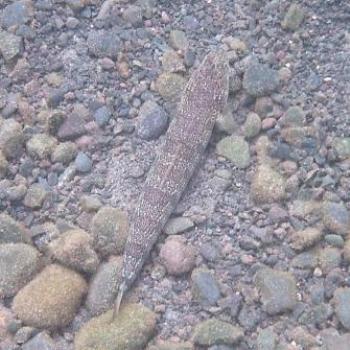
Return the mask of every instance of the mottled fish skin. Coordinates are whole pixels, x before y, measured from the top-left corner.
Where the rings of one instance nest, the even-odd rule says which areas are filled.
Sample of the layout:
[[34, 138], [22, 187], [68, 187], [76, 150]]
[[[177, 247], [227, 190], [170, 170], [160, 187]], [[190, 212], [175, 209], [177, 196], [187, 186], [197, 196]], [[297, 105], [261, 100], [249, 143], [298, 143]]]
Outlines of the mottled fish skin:
[[163, 143], [148, 175], [131, 221], [130, 233], [125, 248], [123, 259], [122, 278], [123, 292], [130, 287], [139, 274], [162, 230], [176, 206], [180, 198], [196, 168], [203, 153], [210, 139], [216, 118], [224, 108], [227, 102], [229, 86], [229, 67], [224, 53], [217, 53], [211, 52], [204, 59], [198, 68], [192, 74], [183, 93], [176, 118], [172, 122], [167, 132]]

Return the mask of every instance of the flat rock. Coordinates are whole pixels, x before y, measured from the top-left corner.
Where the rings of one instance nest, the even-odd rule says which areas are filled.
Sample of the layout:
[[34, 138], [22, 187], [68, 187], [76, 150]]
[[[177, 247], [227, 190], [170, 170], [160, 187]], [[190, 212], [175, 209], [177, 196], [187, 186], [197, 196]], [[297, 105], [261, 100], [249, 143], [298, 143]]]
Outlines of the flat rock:
[[127, 215], [125, 213], [118, 209], [110, 207], [102, 207], [95, 215], [92, 220], [91, 229], [94, 236], [94, 248], [104, 256], [112, 254], [121, 254], [123, 251], [129, 231], [129, 227]]
[[0, 244], [0, 298], [11, 297], [15, 295], [31, 278], [39, 268], [40, 259], [39, 256], [39, 252], [33, 247], [27, 244], [21, 243], [9, 243], [7, 244]]
[[[0, 148], [7, 159], [11, 159], [19, 157], [23, 151], [23, 146], [24, 137], [22, 127], [19, 123], [12, 119], [7, 119], [1, 122], [0, 123]], [[0, 41], [1, 43], [1, 36]]]
[[75, 350], [94, 350], [98, 349], [109, 350], [137, 350], [144, 349], [152, 335], [154, 334], [156, 325], [156, 315], [150, 310], [139, 304], [130, 304], [122, 307], [116, 318], [111, 322], [113, 311], [111, 310], [97, 317], [93, 318], [85, 324], [83, 326], [76, 335], [74, 343]]
[[210, 346], [218, 344], [234, 345], [240, 342], [244, 335], [243, 331], [238, 327], [226, 322], [221, 321], [215, 318], [210, 319], [199, 323], [195, 328], [193, 337], [193, 341], [196, 345], [205, 346]]
[[24, 226], [20, 223], [14, 220], [12, 217], [5, 213], [1, 213], [0, 216], [0, 243], [13, 243], [26, 242], [28, 241], [28, 237]]
[[13, 60], [22, 53], [23, 49], [23, 39], [20, 37], [11, 33], [3, 31], [0, 30], [0, 52], [6, 62], [9, 62]]
[[265, 310], [269, 315], [273, 315], [292, 310], [295, 306], [297, 302], [297, 286], [293, 275], [288, 272], [279, 271], [268, 268], [263, 268], [257, 272], [255, 279], [255, 283], [260, 292], [261, 297], [261, 301]]
[[215, 305], [220, 298], [221, 294], [219, 286], [214, 276], [208, 269], [198, 268], [193, 271], [191, 275], [192, 285], [192, 292], [193, 298], [199, 302], [204, 305]]
[[272, 69], [265, 65], [254, 62], [255, 63], [250, 64], [245, 72], [243, 80], [243, 86], [246, 91], [251, 95], [255, 97], [263, 96], [268, 95], [275, 91], [279, 86], [280, 83], [278, 73], [277, 71]]
[[276, 202], [282, 200], [285, 196], [285, 190], [286, 186], [284, 178], [276, 171], [269, 166], [264, 164], [258, 166], [252, 181], [251, 188], [251, 194], [253, 199], [258, 203], [271, 203]]
[[93, 277], [90, 283], [88, 293], [86, 300], [86, 305], [92, 315], [98, 315], [104, 312], [113, 307], [118, 288], [121, 275], [122, 263], [122, 257], [111, 257], [108, 261], [100, 265], [96, 273]]
[[333, 304], [334, 302], [335, 308], [335, 312], [339, 320], [345, 329], [350, 330], [350, 288], [338, 288], [334, 293]]
[[162, 246], [160, 250], [160, 257], [169, 274], [177, 276], [187, 273], [191, 271], [195, 265], [196, 254], [194, 248], [188, 245], [178, 236], [170, 236], [165, 242]]
[[49, 250], [53, 257], [62, 264], [82, 272], [92, 273], [96, 271], [99, 263], [99, 259], [92, 247], [93, 239], [88, 233], [80, 229], [73, 229], [65, 232], [58, 238], [49, 244]]
[[236, 167], [243, 169], [249, 166], [250, 160], [249, 144], [245, 141], [243, 137], [239, 136], [228, 136], [219, 141], [216, 147], [216, 152], [219, 156], [223, 156], [232, 162]]
[[169, 219], [165, 226], [163, 230], [167, 235], [174, 235], [182, 233], [191, 229], [195, 226], [192, 220], [186, 217], [175, 217], [177, 218], [173, 218]]
[[27, 325], [39, 328], [57, 328], [65, 326], [72, 321], [80, 304], [81, 300], [87, 289], [87, 285], [84, 279], [77, 273], [61, 266], [53, 264], [47, 267], [37, 275], [34, 279], [18, 292], [14, 299], [12, 308], [20, 320], [21, 320]]

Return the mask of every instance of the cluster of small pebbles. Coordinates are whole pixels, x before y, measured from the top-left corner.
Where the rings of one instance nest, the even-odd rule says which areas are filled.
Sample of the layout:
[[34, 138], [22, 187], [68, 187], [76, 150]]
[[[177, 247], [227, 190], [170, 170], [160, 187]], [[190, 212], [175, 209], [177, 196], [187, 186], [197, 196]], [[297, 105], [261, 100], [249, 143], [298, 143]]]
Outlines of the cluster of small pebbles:
[[[348, 350], [350, 342], [350, 166], [349, 71], [350, 36], [347, 19], [350, 12], [349, 3], [336, 1], [262, 0], [173, 1], [149, 0], [2, 0], [0, 8], [0, 350], [249, 350]], [[188, 77], [209, 50], [218, 50], [230, 60], [230, 93], [227, 107], [217, 119], [211, 142], [199, 167], [136, 283], [126, 297], [118, 317], [112, 320], [112, 309], [120, 278], [123, 251], [129, 230], [131, 216], [143, 183], [176, 110]]]

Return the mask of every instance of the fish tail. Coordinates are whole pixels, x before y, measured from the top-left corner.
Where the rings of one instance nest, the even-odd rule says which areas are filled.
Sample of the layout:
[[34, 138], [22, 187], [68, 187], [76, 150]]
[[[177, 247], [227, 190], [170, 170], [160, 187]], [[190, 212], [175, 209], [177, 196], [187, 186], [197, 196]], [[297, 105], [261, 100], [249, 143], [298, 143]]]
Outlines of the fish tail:
[[121, 282], [120, 286], [119, 284], [118, 292], [114, 306], [114, 309], [112, 318], [112, 322], [114, 321], [116, 316], [118, 315], [122, 299], [126, 290], [126, 284], [125, 282]]

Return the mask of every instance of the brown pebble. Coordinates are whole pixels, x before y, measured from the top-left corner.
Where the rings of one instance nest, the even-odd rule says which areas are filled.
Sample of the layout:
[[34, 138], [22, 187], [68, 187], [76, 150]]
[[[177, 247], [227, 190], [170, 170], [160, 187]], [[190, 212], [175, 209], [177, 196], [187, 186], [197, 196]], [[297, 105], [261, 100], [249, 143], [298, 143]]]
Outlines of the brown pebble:
[[267, 130], [273, 128], [276, 124], [277, 122], [275, 118], [270, 117], [265, 119], [262, 122], [262, 130]]

